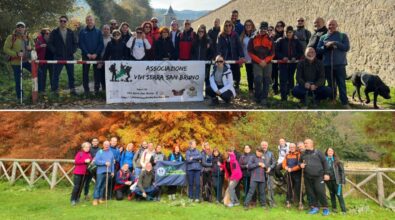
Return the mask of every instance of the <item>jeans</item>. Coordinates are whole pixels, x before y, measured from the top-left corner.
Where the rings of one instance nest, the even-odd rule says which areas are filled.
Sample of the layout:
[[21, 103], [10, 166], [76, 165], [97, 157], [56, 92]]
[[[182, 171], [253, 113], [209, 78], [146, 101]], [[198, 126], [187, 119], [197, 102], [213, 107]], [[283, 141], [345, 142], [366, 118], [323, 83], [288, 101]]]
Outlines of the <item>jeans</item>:
[[249, 92], [253, 92], [254, 90], [254, 77], [253, 68], [253, 64], [245, 64], [246, 71], [247, 75], [247, 79]]
[[212, 176], [213, 182], [213, 183], [215, 190], [214, 189], [216, 196], [216, 201], [221, 202], [222, 198], [222, 192], [224, 177], [223, 175], [219, 175], [219, 176], [215, 174]]
[[137, 178], [138, 178], [141, 173], [142, 169], [140, 168], [136, 168], [138, 167], [134, 168], [134, 177]]
[[236, 188], [239, 181], [233, 180], [232, 179], [229, 183], [229, 184], [226, 190], [227, 191], [225, 192], [230, 194], [230, 199], [232, 204], [239, 203], [239, 201], [236, 195], [236, 193], [235, 188]]
[[261, 206], [266, 206], [265, 188], [266, 183], [264, 182], [260, 182], [250, 180], [250, 188], [248, 192], [247, 196], [244, 202], [244, 206], [248, 206], [252, 199], [254, 195], [257, 188], [258, 188], [259, 194], [259, 199]]
[[188, 197], [191, 199], [199, 199], [200, 197], [200, 177], [201, 171], [199, 170], [189, 170], [187, 171], [188, 179], [188, 185], [189, 183], [188, 190]]
[[295, 84], [295, 82], [294, 77], [296, 68], [296, 64], [281, 64], [279, 65], [280, 73], [280, 87], [281, 99], [286, 101], [289, 93], [293, 88]]
[[87, 175], [82, 175], [74, 174], [74, 179], [73, 181], [74, 185], [73, 190], [71, 196], [71, 201], [78, 201], [80, 198], [81, 193], [82, 189], [86, 183], [87, 179]]
[[[89, 72], [91, 65], [92, 64], [83, 64], [83, 86], [85, 94], [90, 92], [89, 83]], [[94, 78], [94, 91], [97, 92], [99, 91], [100, 85], [101, 74], [99, 69], [97, 69], [97, 64], [93, 64]], [[83, 56], [83, 60], [85, 61], [89, 61], [89, 59], [85, 56]], [[98, 59], [99, 58], [95, 59], [98, 60]]]
[[306, 191], [309, 199], [309, 206], [312, 207], [319, 207], [319, 203], [322, 207], [327, 208], [328, 206], [326, 195], [325, 183], [324, 182], [323, 177], [310, 177], [305, 175], [305, 183]]
[[[94, 191], [94, 199], [102, 199], [105, 197], [104, 193], [105, 195], [106, 177], [106, 173], [96, 174], [96, 183]], [[107, 185], [108, 187], [107, 191], [111, 191], [110, 190], [109, 182], [111, 181], [111, 173], [107, 173], [108, 177]]]
[[342, 212], [346, 212], [346, 209], [344, 200], [342, 191], [341, 191], [339, 196], [338, 191], [338, 184], [336, 184], [336, 180], [330, 180], [326, 182], [326, 184], [329, 190], [331, 199], [331, 204], [333, 209], [335, 209], [337, 208], [336, 201], [336, 197], [338, 198], [339, 202]]
[[75, 80], [74, 75], [74, 65], [72, 64], [55, 64], [54, 67], [54, 74], [51, 88], [53, 92], [57, 92], [59, 89], [59, 85], [60, 75], [64, 66], [66, 67], [68, 79], [68, 85], [70, 90], [76, 89], [74, 84]]
[[[320, 87], [318, 87], [314, 92], [316, 101], [317, 100], [324, 100], [332, 97], [332, 90], [330, 87], [322, 86]], [[293, 90], [292, 92], [294, 97], [298, 98], [296, 99], [304, 100], [306, 96], [306, 93], [310, 91], [303, 86], [301, 85], [297, 85]]]
[[254, 82], [255, 94], [256, 102], [259, 103], [263, 100], [265, 100], [268, 98], [269, 88], [271, 82], [271, 78], [272, 64], [269, 64], [264, 68], [257, 64], [253, 64], [254, 76]]
[[38, 74], [38, 91], [41, 92], [45, 92], [46, 88], [47, 76], [47, 71], [49, 74], [49, 80], [51, 88], [54, 86], [52, 85], [53, 79], [53, 72], [54, 74], [53, 64], [43, 64], [41, 65], [40, 66], [40, 71]]
[[239, 89], [240, 85], [241, 78], [240, 65], [238, 64], [230, 64], [231, 69], [234, 81], [234, 85], [235, 89]]
[[333, 98], [335, 99], [337, 95], [337, 87], [339, 87], [340, 98], [342, 105], [346, 105], [348, 104], [348, 100], [346, 86], [346, 69], [345, 65], [338, 65], [333, 67], [333, 78], [335, 79], [332, 79], [331, 66], [326, 66], [325, 69], [325, 73], [327, 82], [330, 88], [332, 88]]
[[[21, 82], [21, 67], [18, 65], [12, 65], [12, 67], [14, 74], [14, 78], [16, 91], [16, 95], [19, 100], [21, 97], [21, 88], [23, 92], [23, 89], [20, 84]], [[30, 72], [31, 72], [31, 64], [28, 62], [23, 62], [22, 67]]]
[[[153, 186], [148, 186], [150, 187], [144, 188], [144, 190], [147, 195], [148, 199], [150, 199], [156, 197], [158, 193], [158, 188]], [[134, 192], [135, 193], [140, 196], [142, 196], [143, 193], [139, 187], [137, 187]]]

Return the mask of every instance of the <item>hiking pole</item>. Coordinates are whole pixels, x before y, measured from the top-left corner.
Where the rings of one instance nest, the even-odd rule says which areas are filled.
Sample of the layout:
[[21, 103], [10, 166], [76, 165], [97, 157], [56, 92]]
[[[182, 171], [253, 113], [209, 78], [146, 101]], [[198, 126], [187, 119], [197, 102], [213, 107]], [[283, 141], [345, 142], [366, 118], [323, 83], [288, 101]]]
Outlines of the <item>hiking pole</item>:
[[[21, 56], [20, 59], [20, 86], [19, 84], [20, 88], [20, 104], [23, 104], [23, 56]], [[20, 52], [23, 53], [22, 49]]]
[[108, 174], [109, 166], [106, 166], [106, 183], [105, 194], [106, 208], [108, 208]]
[[[302, 200], [303, 196], [303, 192], [304, 178], [304, 169], [302, 169], [301, 182], [299, 201], [299, 210], [303, 210], [304, 209]], [[304, 161], [303, 162], [304, 164]]]

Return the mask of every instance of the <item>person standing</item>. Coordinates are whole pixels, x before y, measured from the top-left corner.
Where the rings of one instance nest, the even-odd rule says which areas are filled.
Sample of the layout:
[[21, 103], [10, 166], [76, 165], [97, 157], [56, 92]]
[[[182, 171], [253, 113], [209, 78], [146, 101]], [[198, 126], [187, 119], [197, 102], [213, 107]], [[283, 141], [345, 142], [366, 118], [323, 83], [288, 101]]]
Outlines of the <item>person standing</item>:
[[[93, 172], [97, 170], [92, 171], [88, 170], [88, 175], [87, 173], [86, 181], [84, 189], [84, 197], [86, 201], [89, 201], [89, 192], [90, 184], [94, 176], [96, 180], [96, 174], [97, 173]], [[100, 149], [99, 145], [99, 141], [98, 138], [92, 138], [91, 143], [90, 153], [92, 159], [91, 164], [94, 163], [94, 159], [97, 153]]]
[[345, 173], [343, 165], [340, 161], [336, 153], [333, 148], [327, 148], [326, 152], [325, 150], [326, 161], [328, 165], [328, 170], [330, 178], [330, 180], [326, 181], [326, 184], [329, 190], [331, 199], [332, 211], [336, 213], [337, 213], [336, 197], [338, 198], [342, 213], [345, 214], [346, 212], [346, 208], [343, 196], [343, 187], [346, 182], [345, 177]]
[[116, 19], [111, 19], [109, 23], [110, 23], [110, 32], [111, 34], [114, 30], [119, 29], [118, 23]]
[[148, 41], [152, 47], [151, 48], [151, 49], [146, 51], [146, 59], [149, 60], [155, 60], [156, 56], [155, 51], [157, 50], [154, 48], [156, 41], [159, 39], [155, 39], [152, 30], [152, 26], [153, 26], [151, 22], [150, 21], [146, 21], [140, 26], [143, 28], [143, 32], [145, 36], [145, 37]]
[[314, 142], [310, 139], [306, 139], [304, 142], [306, 148], [305, 152], [301, 155], [299, 163], [301, 168], [304, 169], [304, 181], [309, 202], [309, 205], [311, 208], [308, 214], [315, 214], [319, 213], [321, 206], [323, 209], [323, 215], [325, 216], [329, 215], [328, 205], [326, 196], [325, 181], [331, 180], [330, 179], [328, 168], [328, 164], [326, 161], [324, 154], [320, 151], [314, 148]]
[[231, 20], [233, 24], [234, 30], [239, 36], [240, 36], [244, 29], [244, 27], [239, 18], [239, 12], [237, 10], [233, 10], [231, 16]]
[[[109, 42], [111, 42], [112, 38], [112, 33], [111, 28], [109, 25], [105, 25], [102, 27], [103, 43], [103, 50], [101, 54], [102, 60], [105, 60], [104, 56]], [[106, 91], [105, 86], [105, 72], [104, 63], [100, 63], [97, 65], [97, 69], [98, 67], [100, 73], [99, 75], [99, 79], [102, 90], [102, 91]]]
[[261, 105], [267, 108], [267, 100], [269, 92], [269, 88], [271, 81], [272, 66], [271, 62], [273, 59], [275, 54], [274, 52], [275, 50], [273, 41], [269, 38], [268, 31], [269, 24], [263, 20], [260, 25], [260, 29], [259, 34], [250, 40], [248, 47], [248, 52], [253, 62], [254, 82], [255, 95], [256, 103]]
[[129, 172], [132, 173], [133, 171], [133, 159], [134, 155], [133, 148], [134, 147], [133, 143], [129, 143], [126, 147], [126, 148], [120, 155], [120, 167], [123, 167], [126, 163], [128, 166]]
[[137, 27], [135, 31], [136, 35], [131, 37], [128, 42], [127, 41], [126, 47], [130, 49], [130, 55], [132, 60], [146, 60], [146, 51], [151, 49], [151, 45], [143, 32], [143, 28], [139, 27]]
[[191, 54], [192, 46], [193, 42], [196, 37], [196, 34], [191, 26], [191, 21], [189, 20], [185, 20], [184, 25], [184, 31], [180, 34], [179, 51], [179, 60], [191, 60]]
[[[79, 44], [82, 54], [82, 59], [85, 61], [96, 61], [101, 59], [100, 55], [104, 49], [103, 36], [101, 31], [95, 27], [95, 18], [91, 15], [86, 16], [86, 28], [80, 31], [79, 40]], [[87, 97], [90, 95], [89, 80], [89, 71], [92, 64], [83, 64], [83, 84], [85, 96]], [[96, 95], [99, 91], [100, 85], [100, 73], [97, 68], [97, 64], [93, 64], [94, 78], [94, 88]]]
[[211, 191], [213, 186], [212, 181], [212, 160], [213, 160], [212, 156], [212, 152], [208, 142], [203, 143], [202, 158], [202, 186], [203, 190], [202, 194], [203, 198], [203, 201], [206, 201], [211, 202]]
[[[241, 168], [243, 174], [243, 178], [242, 182], [244, 190], [244, 199], [245, 201], [250, 188], [251, 177], [251, 173], [249, 169], [248, 170], [248, 165], [254, 155], [251, 152], [251, 147], [248, 145], [247, 144], [244, 148], [244, 153], [240, 156], [239, 160], [239, 164]], [[254, 193], [254, 198], [251, 199], [255, 202], [256, 200], [255, 195]]]
[[285, 157], [282, 164], [283, 169], [286, 170], [287, 174], [287, 189], [286, 204], [287, 208], [291, 208], [291, 204], [297, 203], [297, 199], [298, 201], [300, 197], [301, 179], [301, 170], [299, 164], [300, 156], [300, 152], [296, 150], [296, 146], [293, 142], [289, 146], [289, 151]]
[[346, 75], [347, 57], [347, 53], [350, 49], [350, 44], [348, 36], [344, 33], [338, 31], [338, 25], [337, 21], [332, 19], [327, 22], [328, 33], [322, 36], [317, 46], [317, 54], [323, 55], [323, 62], [325, 67], [325, 71], [326, 77], [329, 87], [331, 87], [333, 91], [333, 97], [335, 100], [337, 91], [337, 87], [339, 88], [340, 100], [343, 107], [347, 109], [351, 108], [348, 101], [346, 83]]
[[188, 193], [189, 201], [200, 202], [200, 179], [202, 167], [201, 163], [202, 159], [201, 153], [196, 149], [196, 141], [192, 139], [189, 143], [189, 148], [186, 152], [187, 173], [189, 186], [188, 187]]
[[266, 179], [265, 177], [267, 168], [266, 167], [263, 154], [263, 150], [261, 146], [256, 149], [256, 153], [254, 157], [253, 155], [247, 165], [248, 170], [250, 171], [252, 175], [250, 183], [250, 188], [249, 188], [247, 196], [244, 202], [244, 208], [247, 210], [253, 197], [257, 189], [258, 189], [259, 194], [259, 198], [261, 206], [265, 208], [266, 206], [265, 185]]
[[[114, 167], [114, 158], [113, 154], [110, 149], [110, 142], [106, 140], [103, 144], [103, 149], [99, 151], [96, 155], [94, 159], [94, 162], [97, 167], [96, 176], [96, 183], [94, 191], [94, 196], [93, 205], [96, 206], [100, 203], [101, 204], [105, 202], [104, 199], [109, 199], [108, 195], [111, 189], [109, 184], [110, 180], [114, 175], [115, 170]], [[106, 190], [108, 194], [106, 196], [105, 194]], [[107, 186], [107, 189], [104, 188]]]
[[253, 21], [249, 19], [244, 24], [244, 30], [241, 34], [240, 37], [246, 61], [245, 67], [247, 74], [247, 78], [249, 94], [252, 97], [254, 94], [254, 77], [252, 60], [248, 52], [248, 49], [249, 41], [254, 38], [255, 33], [256, 29], [255, 25]]
[[74, 182], [73, 180], [74, 185], [71, 197], [71, 205], [73, 206], [77, 204], [75, 203], [78, 203], [80, 199], [80, 195], [84, 186], [84, 184], [86, 184], [88, 172], [87, 169], [88, 165], [92, 160], [92, 159], [90, 152], [89, 153], [91, 145], [89, 142], [86, 142], [81, 145], [81, 149], [76, 155], [74, 161], [75, 166], [74, 171]]
[[229, 184], [226, 190], [226, 194], [230, 194], [230, 203], [226, 206], [230, 208], [235, 206], [239, 206], [240, 204], [236, 194], [236, 188], [239, 182], [242, 177], [242, 172], [241, 170], [235, 154], [233, 151], [233, 148], [229, 148], [227, 151], [228, 159], [227, 157], [226, 163], [224, 163], [222, 168], [225, 170], [225, 177], [229, 180]]
[[285, 180], [283, 175], [281, 171], [283, 168], [283, 161], [286, 155], [289, 151], [289, 142], [286, 142], [285, 138], [280, 138], [279, 140], [279, 144], [277, 148], [278, 150], [278, 157], [277, 164], [275, 170], [275, 174], [276, 178], [280, 181], [281, 184], [285, 184]]
[[[315, 49], [317, 48], [320, 39], [323, 35], [327, 34], [328, 30], [325, 25], [325, 21], [323, 18], [319, 17], [315, 19], [314, 24], [315, 29], [314, 32], [311, 37], [307, 46], [307, 47], [311, 47]], [[317, 57], [321, 62], [323, 58], [324, 57], [320, 54], [318, 54]]]
[[295, 37], [298, 39], [302, 46], [304, 52], [306, 48], [312, 35], [310, 31], [305, 28], [305, 19], [302, 17], [300, 17], [297, 21], [297, 28], [295, 32]]
[[294, 35], [294, 31], [292, 26], [288, 26], [286, 29], [286, 36], [279, 39], [276, 43], [276, 58], [284, 62], [279, 64], [278, 64], [280, 72], [280, 85], [281, 101], [288, 101], [288, 96], [294, 87], [295, 82], [294, 81], [295, 76], [295, 72], [297, 65], [296, 63], [287, 63], [290, 62], [295, 62], [303, 57], [304, 51], [300, 42], [300, 40], [296, 39]]
[[221, 55], [226, 61], [236, 61], [236, 64], [231, 64], [231, 68], [233, 76], [234, 84], [236, 91], [240, 89], [240, 79], [241, 81], [240, 64], [245, 63], [245, 56], [243, 50], [242, 44], [238, 35], [234, 30], [234, 24], [230, 20], [226, 20], [223, 25], [221, 32], [218, 38], [217, 47], [217, 55]]
[[163, 27], [160, 31], [160, 36], [161, 36], [155, 43], [155, 52], [156, 60], [175, 60], [176, 58], [176, 52], [170, 37], [169, 32], [170, 32], [168, 28], [167, 27]]
[[121, 32], [117, 30], [113, 31], [113, 37], [109, 43], [107, 44], [105, 52], [103, 58], [104, 61], [115, 60], [121, 61], [124, 60], [128, 60], [130, 56], [130, 51], [127, 47], [125, 42], [123, 41], [121, 36]]
[[222, 167], [223, 165], [223, 160], [222, 156], [219, 151], [218, 148], [214, 148], [213, 152], [212, 167], [212, 175], [215, 194], [216, 198], [216, 202], [217, 204], [221, 202], [222, 198], [222, 192], [224, 177], [224, 171]]
[[[168, 160], [174, 162], [181, 162], [185, 161], [185, 160], [182, 154], [181, 154], [179, 145], [175, 145], [173, 148], [173, 149], [172, 153], [168, 156]], [[175, 200], [176, 198], [177, 186], [176, 186], [170, 185], [172, 186], [168, 186], [168, 194], [169, 200]]]
[[133, 158], [133, 162], [134, 174], [136, 178], [140, 175], [142, 169], [141, 160], [143, 153], [146, 149], [147, 149], [148, 145], [146, 141], [143, 141], [140, 147], [136, 152]]
[[262, 150], [263, 148], [263, 153], [264, 161], [266, 169], [266, 183], [268, 195], [266, 198], [268, 199], [268, 204], [269, 202], [270, 207], [275, 207], [274, 193], [273, 186], [273, 181], [271, 180], [272, 170], [273, 172], [276, 166], [276, 161], [274, 157], [274, 154], [269, 150], [268, 149], [268, 142], [266, 141], [262, 141], [261, 144]]
[[[285, 23], [282, 21], [278, 21], [274, 29], [274, 35], [272, 32], [268, 32], [270, 37], [273, 41], [275, 43], [281, 38], [285, 36], [285, 30], [284, 32], [285, 27]], [[279, 92], [279, 69], [278, 64], [274, 63], [273, 65], [272, 63], [272, 78], [273, 84], [272, 86], [274, 94], [277, 95]], [[277, 60], [277, 58], [275, 55], [274, 59]]]
[[22, 68], [27, 70], [31, 73], [31, 65], [28, 61], [30, 57], [30, 54], [33, 48], [33, 40], [30, 39], [26, 30], [26, 25], [22, 22], [18, 22], [15, 29], [14, 33], [8, 36], [4, 44], [4, 52], [8, 57], [8, 62], [10, 63], [14, 73], [15, 89], [18, 102], [21, 98], [21, 59], [22, 61]]
[[124, 42], [126, 44], [132, 36], [130, 29], [130, 27], [128, 23], [127, 22], [123, 22], [123, 24], [122, 22], [119, 29], [121, 33], [121, 38], [122, 42]]
[[220, 23], [220, 19], [218, 18], [216, 18], [214, 22], [214, 26], [208, 32], [208, 36], [211, 42], [212, 54], [212, 58], [214, 58], [216, 56], [217, 52], [217, 42], [218, 36], [221, 30]]
[[154, 17], [153, 18], [152, 17], [150, 21], [152, 24], [152, 30], [153, 36], [155, 41], [159, 39], [160, 35], [160, 27], [158, 25], [158, 18]]
[[[51, 60], [53, 59], [53, 55], [48, 46], [49, 38], [51, 31], [49, 28], [43, 28], [40, 33], [40, 34], [37, 38], [35, 43], [35, 47], [38, 57], [39, 60]], [[41, 73], [38, 77], [38, 89], [39, 93], [44, 94], [46, 90], [47, 74], [48, 71], [49, 77], [49, 81], [52, 89], [53, 71], [53, 64], [41, 64], [39, 65], [40, 67]]]
[[174, 19], [171, 23], [171, 28], [170, 35], [173, 45], [175, 49], [175, 59], [178, 60], [179, 58], [179, 53], [180, 35], [181, 33], [179, 29], [179, 25], [177, 21], [175, 20]]

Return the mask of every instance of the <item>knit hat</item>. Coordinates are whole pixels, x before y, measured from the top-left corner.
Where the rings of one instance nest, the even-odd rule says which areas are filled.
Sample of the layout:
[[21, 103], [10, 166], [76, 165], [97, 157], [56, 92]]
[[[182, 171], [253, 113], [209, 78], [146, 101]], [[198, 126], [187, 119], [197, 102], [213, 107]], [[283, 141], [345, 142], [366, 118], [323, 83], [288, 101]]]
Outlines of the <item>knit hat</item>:
[[262, 30], [268, 30], [269, 26], [268, 22], [263, 21], [262, 23], [261, 21], [260, 28]]

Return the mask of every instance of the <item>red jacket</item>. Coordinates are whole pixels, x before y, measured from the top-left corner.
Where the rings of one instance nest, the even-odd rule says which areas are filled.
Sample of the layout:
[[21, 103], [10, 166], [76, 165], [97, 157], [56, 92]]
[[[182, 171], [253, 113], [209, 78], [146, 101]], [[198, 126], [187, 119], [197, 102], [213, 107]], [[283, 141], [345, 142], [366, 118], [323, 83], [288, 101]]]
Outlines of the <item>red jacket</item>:
[[47, 43], [42, 35], [39, 35], [37, 38], [35, 45], [35, 49], [37, 53], [38, 59], [41, 60], [45, 60], [46, 58], [46, 47], [41, 47], [42, 44], [47, 44]]
[[90, 152], [79, 151], [76, 155], [75, 158], [75, 163], [74, 174], [81, 175], [83, 175], [87, 174], [87, 170], [88, 164], [86, 163], [85, 162], [86, 159], [88, 159], [92, 160], [92, 156], [91, 156]]
[[275, 55], [275, 50], [273, 41], [272, 41], [268, 35], [257, 35], [252, 39], [251, 39], [248, 45], [248, 52], [253, 62], [259, 64], [263, 61], [264, 61], [268, 64], [270, 64], [273, 59]]

